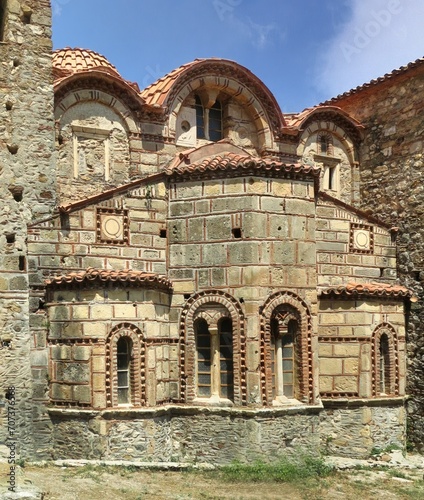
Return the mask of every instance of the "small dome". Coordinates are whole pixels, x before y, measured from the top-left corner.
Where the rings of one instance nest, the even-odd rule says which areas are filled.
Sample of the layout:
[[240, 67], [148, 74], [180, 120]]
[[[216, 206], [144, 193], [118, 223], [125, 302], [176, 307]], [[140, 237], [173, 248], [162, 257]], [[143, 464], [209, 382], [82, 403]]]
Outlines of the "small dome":
[[75, 48], [64, 48], [53, 52], [52, 64], [54, 69], [66, 72], [75, 73], [94, 69], [103, 71], [120, 76], [116, 68], [102, 55], [91, 50]]

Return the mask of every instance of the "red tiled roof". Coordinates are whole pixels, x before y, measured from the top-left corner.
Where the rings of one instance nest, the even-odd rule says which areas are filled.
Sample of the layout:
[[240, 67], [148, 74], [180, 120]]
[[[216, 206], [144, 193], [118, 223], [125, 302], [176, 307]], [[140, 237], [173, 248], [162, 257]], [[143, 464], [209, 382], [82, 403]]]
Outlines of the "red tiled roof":
[[321, 292], [322, 296], [339, 295], [356, 297], [357, 296], [371, 296], [391, 298], [413, 298], [413, 292], [404, 286], [386, 284], [374, 282], [370, 283], [357, 283], [354, 282], [334, 288], [329, 288]]
[[129, 270], [124, 270], [116, 271], [112, 270], [88, 268], [87, 270], [80, 272], [72, 272], [68, 274], [54, 277], [46, 281], [46, 285], [51, 286], [79, 284], [97, 281], [104, 282], [134, 283], [139, 284], [150, 285], [154, 288], [159, 288], [172, 289], [172, 283], [167, 277], [141, 271]]
[[310, 117], [315, 114], [328, 113], [332, 113], [340, 115], [351, 123], [352, 126], [362, 129], [365, 127], [363, 125], [345, 111], [340, 108], [340, 107], [328, 105], [318, 105], [318, 106], [307, 108], [298, 114], [294, 114], [284, 115], [288, 126], [288, 128], [298, 128], [302, 126], [306, 121]]
[[396, 69], [391, 72], [370, 81], [339, 95], [328, 100], [319, 105], [330, 105], [335, 102], [367, 89], [398, 76], [403, 74], [415, 68], [422, 66], [424, 62], [424, 57], [411, 62], [405, 66], [401, 66], [400, 68]]
[[141, 96], [145, 99], [147, 105], [162, 105], [166, 99], [170, 89], [179, 76], [191, 67], [195, 66], [199, 62], [203, 59], [197, 59], [173, 70], [148, 86], [141, 92]]
[[76, 48], [70, 48], [66, 48], [57, 50], [53, 52], [52, 62], [54, 79], [56, 84], [60, 81], [72, 75], [80, 73], [85, 73], [93, 71], [99, 71], [110, 75], [121, 80], [126, 84], [131, 86], [138, 94], [140, 90], [138, 84], [125, 80], [114, 66], [102, 55], [92, 50]]
[[256, 158], [249, 156], [244, 156], [232, 153], [226, 153], [224, 154], [206, 158], [197, 163], [189, 164], [185, 164], [181, 162], [173, 167], [165, 170], [166, 175], [183, 175], [199, 173], [227, 171], [256, 172], [262, 171], [283, 172], [289, 174], [304, 174], [311, 175], [315, 177], [319, 176], [320, 169], [310, 165], [294, 164], [287, 164], [267, 158], [266, 159]]
[[118, 70], [102, 55], [92, 50], [76, 48], [71, 48], [67, 47], [67, 48], [57, 50], [53, 52], [52, 63], [54, 69], [65, 70], [70, 73], [74, 73], [86, 70], [94, 69], [98, 69], [119, 75]]

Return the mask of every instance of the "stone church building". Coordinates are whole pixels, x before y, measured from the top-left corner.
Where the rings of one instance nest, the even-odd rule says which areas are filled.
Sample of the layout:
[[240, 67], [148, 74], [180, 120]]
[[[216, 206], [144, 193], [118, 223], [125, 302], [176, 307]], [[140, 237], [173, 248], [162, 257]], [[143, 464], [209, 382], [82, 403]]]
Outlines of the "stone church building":
[[0, 0], [0, 174], [1, 178], [0, 287], [0, 440], [5, 456], [12, 426], [16, 428], [20, 457], [36, 459], [74, 458], [227, 463], [234, 459], [272, 458], [302, 447], [361, 458], [392, 443], [404, 448], [407, 438], [418, 446], [423, 442], [422, 417], [424, 403], [422, 326], [423, 262], [422, 116], [424, 59], [298, 114], [284, 114], [266, 85], [245, 67], [225, 59], [199, 59], [179, 67], [144, 89], [126, 79], [102, 56], [90, 50], [65, 48], [51, 53], [51, 16], [49, 0]]

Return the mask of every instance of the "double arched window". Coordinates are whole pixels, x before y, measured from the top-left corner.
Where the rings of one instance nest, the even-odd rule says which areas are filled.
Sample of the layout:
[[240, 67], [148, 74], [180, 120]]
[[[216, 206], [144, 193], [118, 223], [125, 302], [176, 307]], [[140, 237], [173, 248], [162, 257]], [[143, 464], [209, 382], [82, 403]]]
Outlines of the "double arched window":
[[200, 139], [204, 139], [216, 142], [223, 138], [223, 112], [222, 105], [219, 100], [216, 100], [212, 106], [208, 108], [204, 106], [199, 96], [196, 94], [195, 99], [196, 118], [197, 138]]

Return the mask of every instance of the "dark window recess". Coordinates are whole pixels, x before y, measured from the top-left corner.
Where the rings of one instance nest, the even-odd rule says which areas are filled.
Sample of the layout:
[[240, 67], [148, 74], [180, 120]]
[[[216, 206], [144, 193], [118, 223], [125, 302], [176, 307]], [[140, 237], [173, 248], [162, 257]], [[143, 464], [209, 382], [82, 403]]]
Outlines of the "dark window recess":
[[9, 187], [9, 191], [10, 191], [15, 201], [20, 202], [22, 201], [23, 197], [23, 188], [21, 187], [20, 187], [13, 186]]
[[11, 244], [15, 242], [16, 241], [16, 237], [14, 233], [8, 233], [10, 234], [6, 234], [6, 242], [9, 244]]
[[131, 400], [131, 362], [132, 340], [126, 337], [121, 337], [117, 343], [117, 382], [118, 404], [129, 404]]
[[5, 17], [6, 19], [6, 0], [0, 0], [0, 41], [3, 41], [4, 39]]
[[215, 103], [209, 111], [209, 140], [216, 142], [222, 139], [223, 134], [222, 133], [222, 107], [220, 102], [216, 101]]
[[25, 10], [21, 18], [22, 22], [25, 24], [30, 24], [31, 22], [32, 11], [29, 9], [27, 10]]
[[160, 232], [160, 238], [166, 238], [167, 236], [167, 230], [165, 229], [161, 229]]
[[239, 239], [243, 237], [242, 236], [241, 228], [233, 228], [232, 230], [232, 234], [235, 239]]
[[19, 270], [21, 271], [25, 271], [26, 269], [26, 260], [25, 256], [19, 256]]
[[421, 281], [421, 271], [413, 271], [414, 277], [415, 280], [417, 281]]
[[380, 277], [384, 277], [385, 268], [380, 268]]

